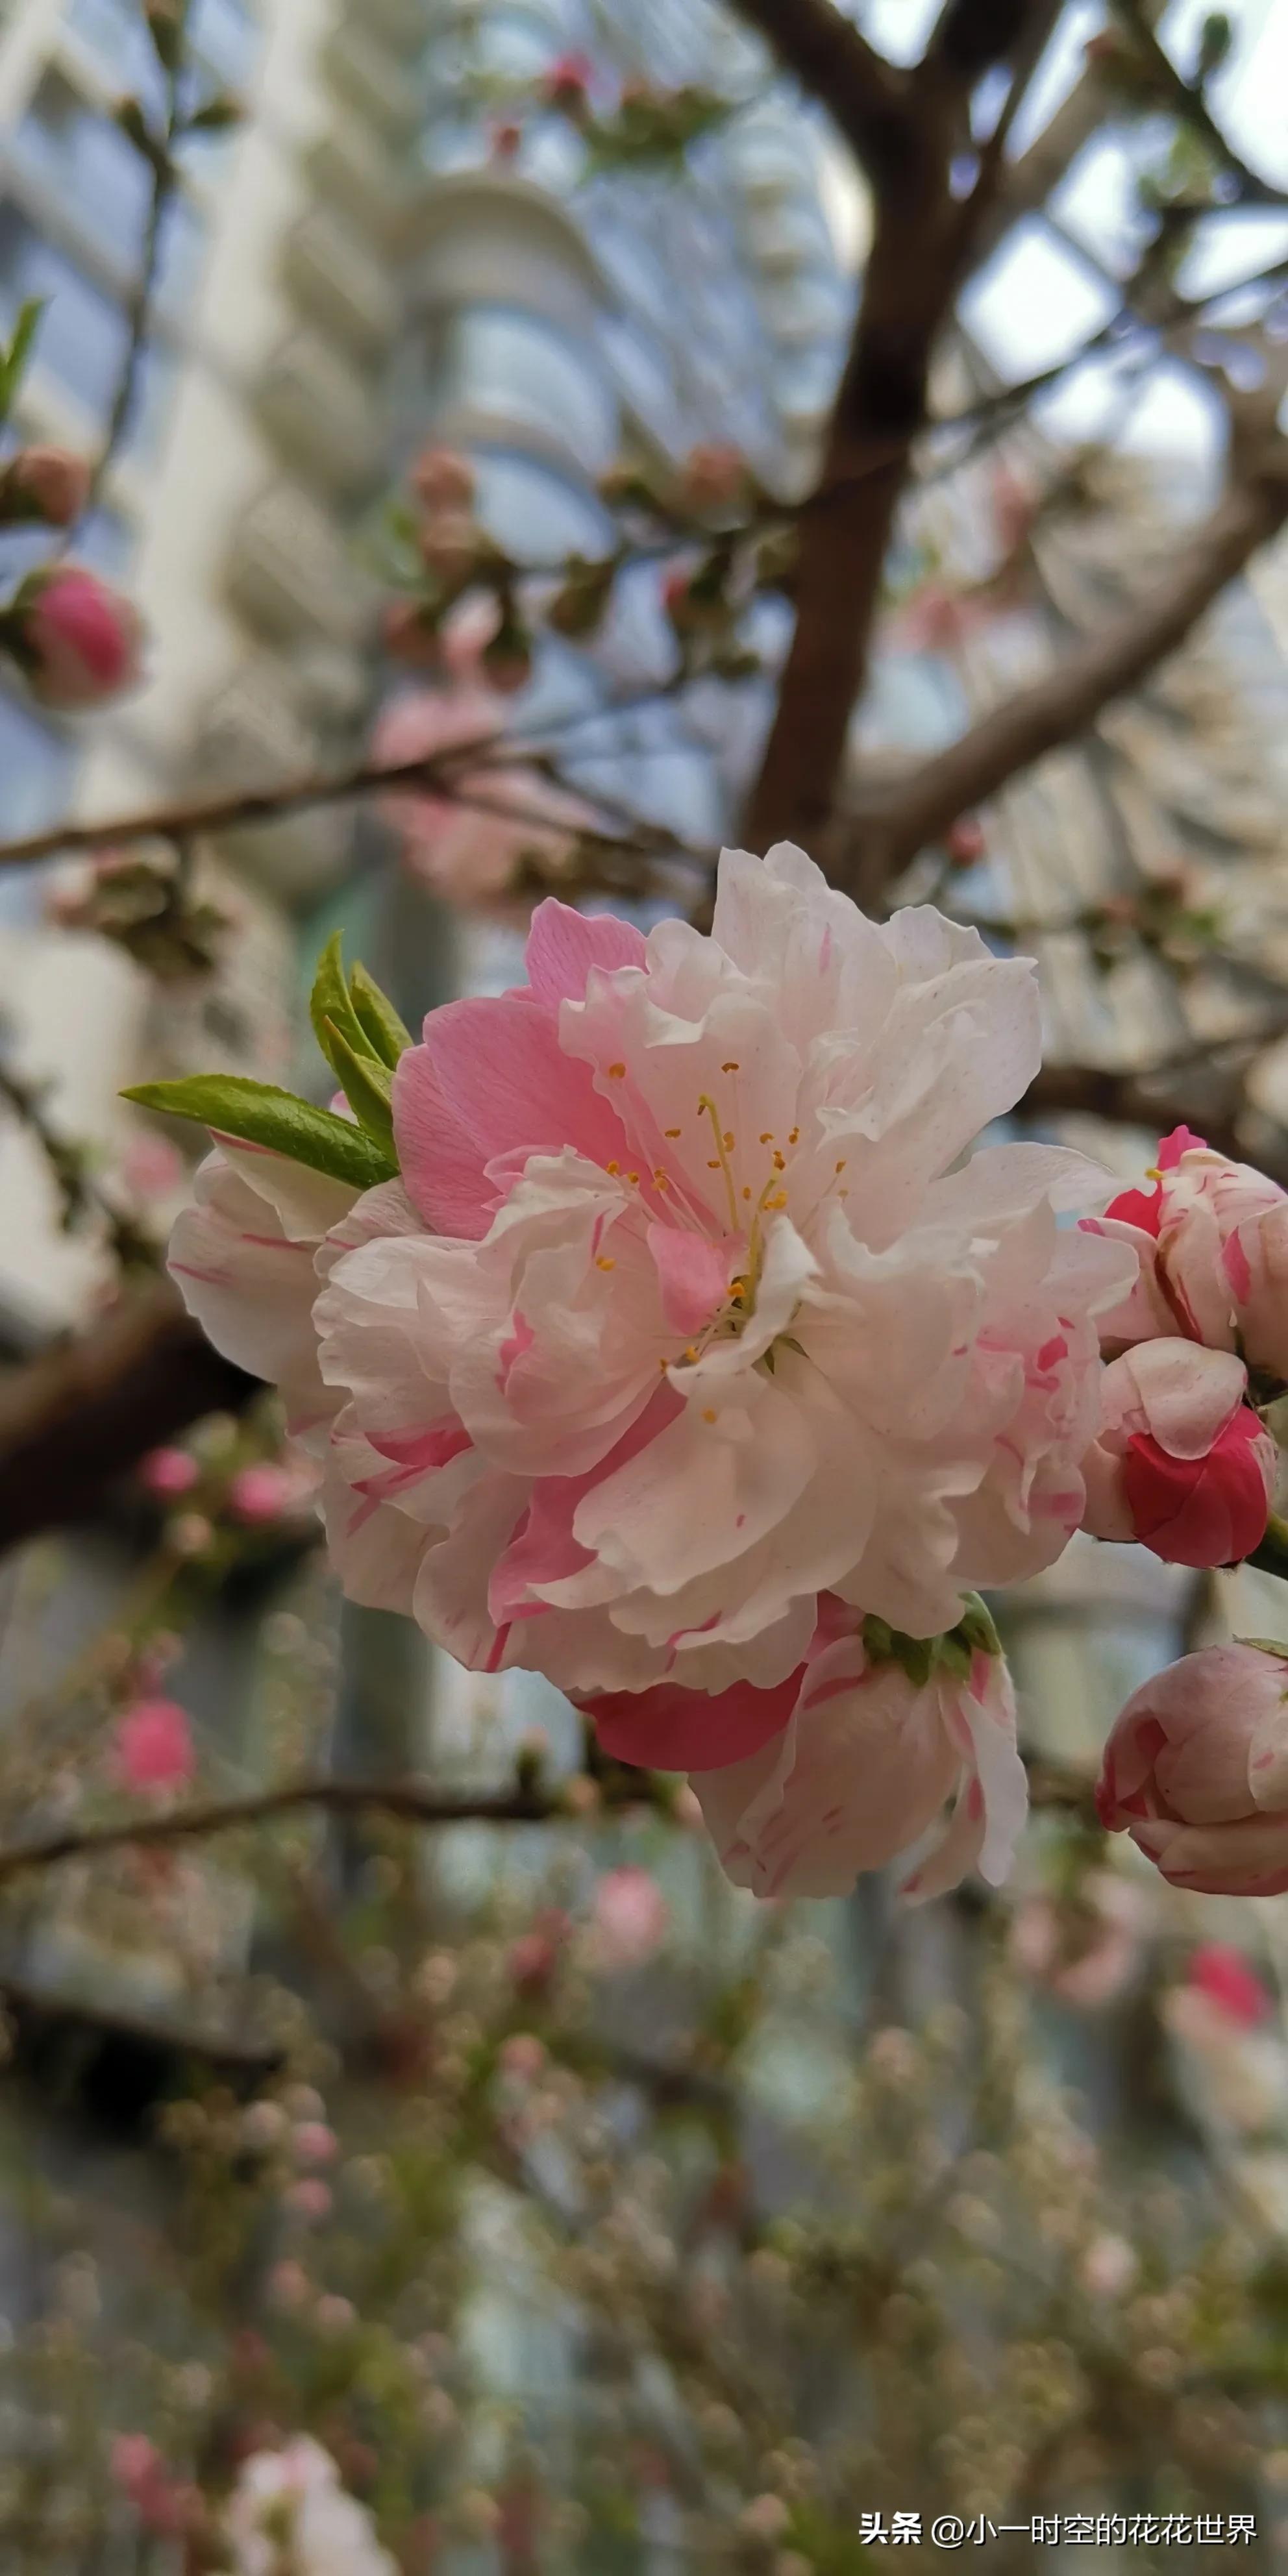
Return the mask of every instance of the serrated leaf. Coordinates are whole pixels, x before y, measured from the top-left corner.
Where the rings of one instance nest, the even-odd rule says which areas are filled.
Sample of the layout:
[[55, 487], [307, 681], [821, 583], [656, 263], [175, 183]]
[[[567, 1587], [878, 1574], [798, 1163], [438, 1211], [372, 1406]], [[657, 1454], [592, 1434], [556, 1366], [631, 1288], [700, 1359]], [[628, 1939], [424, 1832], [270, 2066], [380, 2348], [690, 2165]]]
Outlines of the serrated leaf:
[[413, 1043], [411, 1035], [392, 1004], [361, 963], [355, 963], [349, 978], [349, 986], [354, 1012], [376, 1054], [391, 1070], [395, 1068], [401, 1056]]
[[338, 1031], [352, 1056], [361, 1058], [374, 1052], [354, 1009], [343, 961], [341, 935], [337, 930], [328, 941], [319, 960], [309, 1004], [311, 1021], [320, 1049], [342, 1082], [346, 1069], [336, 1058], [328, 1031]]
[[206, 1125], [214, 1135], [222, 1134], [255, 1144], [363, 1190], [396, 1176], [398, 1164], [390, 1148], [337, 1114], [280, 1089], [238, 1076], [209, 1074], [171, 1082], [148, 1083], [125, 1090], [122, 1096], [144, 1107]]
[[20, 309], [12, 336], [0, 362], [0, 423], [6, 418], [21, 383], [48, 300], [43, 298], [33, 298], [24, 302]]
[[369, 1054], [356, 1052], [333, 1021], [324, 1021], [326, 1053], [341, 1082], [348, 1103], [364, 1129], [382, 1145], [392, 1148], [393, 1133], [391, 1092], [393, 1079], [388, 1068]]

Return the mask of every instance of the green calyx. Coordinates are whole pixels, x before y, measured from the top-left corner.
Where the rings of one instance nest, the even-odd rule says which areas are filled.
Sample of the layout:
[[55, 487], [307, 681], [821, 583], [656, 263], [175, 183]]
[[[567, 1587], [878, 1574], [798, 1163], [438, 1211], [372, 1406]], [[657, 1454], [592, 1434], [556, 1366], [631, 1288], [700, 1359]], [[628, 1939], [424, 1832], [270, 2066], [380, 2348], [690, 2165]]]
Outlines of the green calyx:
[[391, 1003], [360, 965], [346, 975], [339, 935], [334, 935], [321, 958], [310, 1001], [311, 1020], [323, 1054], [342, 1089], [352, 1117], [345, 1117], [279, 1088], [239, 1076], [213, 1075], [134, 1086], [122, 1095], [144, 1107], [204, 1124], [214, 1133], [265, 1148], [363, 1191], [397, 1176], [399, 1168], [393, 1134], [392, 1077], [400, 1056], [413, 1041]]
[[925, 1688], [938, 1671], [946, 1671], [963, 1680], [969, 1679], [974, 1654], [981, 1651], [1000, 1658], [1002, 1648], [997, 1629], [982, 1599], [970, 1594], [964, 1601], [962, 1617], [953, 1630], [934, 1638], [912, 1638], [892, 1628], [887, 1622], [869, 1614], [863, 1621], [862, 1637], [865, 1653], [873, 1664], [896, 1662], [916, 1689]]

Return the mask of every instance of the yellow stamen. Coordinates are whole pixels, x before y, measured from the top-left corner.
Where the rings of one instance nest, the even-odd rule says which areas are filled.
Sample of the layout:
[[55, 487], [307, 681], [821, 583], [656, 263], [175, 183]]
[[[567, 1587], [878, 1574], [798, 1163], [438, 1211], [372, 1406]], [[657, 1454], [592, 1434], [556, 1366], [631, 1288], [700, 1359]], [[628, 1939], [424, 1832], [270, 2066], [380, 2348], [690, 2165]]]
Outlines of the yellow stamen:
[[842, 1158], [835, 1163], [834, 1170], [838, 1176], [846, 1167], [846, 1159]]
[[781, 1173], [786, 1167], [785, 1157], [781, 1151], [776, 1149], [773, 1156], [774, 1169]]
[[682, 1131], [680, 1127], [676, 1127], [671, 1129], [664, 1131], [668, 1139], [675, 1139], [679, 1137]]
[[686, 1349], [683, 1355], [686, 1362], [696, 1363], [700, 1355], [697, 1347], [691, 1344]]
[[629, 1185], [634, 1186], [638, 1186], [640, 1178], [639, 1172], [629, 1172], [626, 1176]]
[[731, 1131], [725, 1131], [722, 1140], [725, 1151], [730, 1152], [734, 1150], [736, 1142], [735, 1134]]
[[609, 1066], [608, 1071], [609, 1077], [615, 1079], [625, 1078], [626, 1068], [624, 1063], [618, 1062]]
[[710, 1117], [718, 1152], [718, 1163], [708, 1168], [721, 1168], [725, 1178], [732, 1229], [737, 1232], [737, 1200], [733, 1175], [726, 1158], [734, 1143], [733, 1134], [722, 1131], [716, 1105], [706, 1094], [700, 1096], [699, 1110]]
[[789, 1145], [795, 1146], [799, 1139], [800, 1131], [798, 1126], [790, 1130], [788, 1141]]
[[705, 1408], [703, 1414], [703, 1420], [709, 1424], [714, 1424], [717, 1419], [717, 1414], [715, 1410], [711, 1408]]
[[612, 1176], [617, 1176], [620, 1172], [620, 1162], [613, 1160], [607, 1164], [606, 1169], [607, 1173]]
[[784, 1190], [767, 1199], [764, 1203], [767, 1211], [777, 1211], [786, 1207], [788, 1203], [788, 1195]]
[[731, 1283], [729, 1292], [731, 1303], [742, 1304], [745, 1300], [747, 1291], [745, 1281], [738, 1279]]
[[741, 1194], [744, 1201], [749, 1201], [753, 1195], [750, 1186], [743, 1185]]
[[597, 1257], [596, 1266], [603, 1272], [611, 1272], [616, 1268], [615, 1258], [604, 1256]]
[[663, 1168], [659, 1167], [654, 1170], [653, 1176], [654, 1184], [659, 1191], [663, 1191], [670, 1186], [669, 1176]]
[[1162, 1170], [1157, 1167], [1149, 1167], [1145, 1174], [1146, 1179], [1155, 1182], [1161, 1182], [1163, 1178]]
[[735, 1073], [740, 1070], [740, 1066], [736, 1060], [728, 1060], [722, 1064], [722, 1071], [726, 1073]]
[[773, 1143], [773, 1138], [772, 1131], [762, 1131], [759, 1137], [760, 1144]]

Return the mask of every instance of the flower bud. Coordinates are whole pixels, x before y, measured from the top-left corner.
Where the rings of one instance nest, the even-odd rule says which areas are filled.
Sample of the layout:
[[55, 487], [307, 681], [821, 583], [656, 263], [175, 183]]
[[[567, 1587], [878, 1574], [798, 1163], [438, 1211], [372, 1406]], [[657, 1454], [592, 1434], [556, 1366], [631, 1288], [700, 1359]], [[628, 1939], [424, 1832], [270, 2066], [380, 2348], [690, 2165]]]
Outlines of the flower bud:
[[422, 451], [411, 470], [410, 483], [415, 495], [432, 513], [470, 511], [475, 497], [475, 478], [473, 469], [465, 456], [449, 447], [431, 444]]
[[1271, 1895], [1288, 1888], [1288, 1649], [1237, 1640], [1188, 1655], [1142, 1685], [1122, 1710], [1107, 1742], [1096, 1804], [1109, 1831], [1126, 1831], [1170, 1883], [1208, 1894]]
[[0, 625], [0, 637], [22, 669], [32, 694], [44, 705], [61, 710], [83, 709], [110, 701], [136, 685], [141, 676], [141, 623], [132, 605], [84, 567], [68, 564], [43, 568], [23, 583]]
[[594, 67], [589, 57], [583, 53], [574, 51], [563, 54], [553, 63], [540, 85], [541, 93], [548, 104], [573, 117], [583, 114], [588, 106], [590, 86], [594, 75]]
[[0, 472], [0, 526], [32, 521], [63, 529], [73, 525], [84, 511], [90, 494], [90, 469], [86, 461], [72, 452], [55, 446], [36, 446], [20, 451]]
[[1082, 1465], [1087, 1494], [1083, 1527], [1101, 1539], [1140, 1542], [1165, 1561], [1203, 1569], [1233, 1564], [1249, 1556], [1265, 1535], [1277, 1461], [1276, 1444], [1246, 1401], [1246, 1370], [1234, 1355], [1179, 1340], [1155, 1339], [1137, 1344], [1104, 1370], [1101, 1433]]

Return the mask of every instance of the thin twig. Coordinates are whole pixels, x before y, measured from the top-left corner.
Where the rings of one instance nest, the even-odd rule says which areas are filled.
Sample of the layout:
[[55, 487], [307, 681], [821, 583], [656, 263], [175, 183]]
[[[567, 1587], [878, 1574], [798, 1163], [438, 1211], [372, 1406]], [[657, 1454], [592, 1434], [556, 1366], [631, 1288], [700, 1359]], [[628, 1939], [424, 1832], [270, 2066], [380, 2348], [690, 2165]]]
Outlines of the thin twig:
[[[139, 1813], [111, 1823], [63, 1831], [0, 1851], [0, 1883], [28, 1871], [129, 1847], [165, 1845], [180, 1840], [205, 1839], [307, 1809], [346, 1814], [377, 1812], [420, 1826], [565, 1822], [576, 1821], [574, 1805], [561, 1794], [518, 1788], [507, 1793], [447, 1795], [414, 1778], [391, 1781], [308, 1777], [264, 1791], [155, 1813]], [[629, 1774], [629, 1789], [608, 1785], [601, 1793], [601, 1803], [623, 1805], [664, 1804], [666, 1796], [648, 1773]]]

